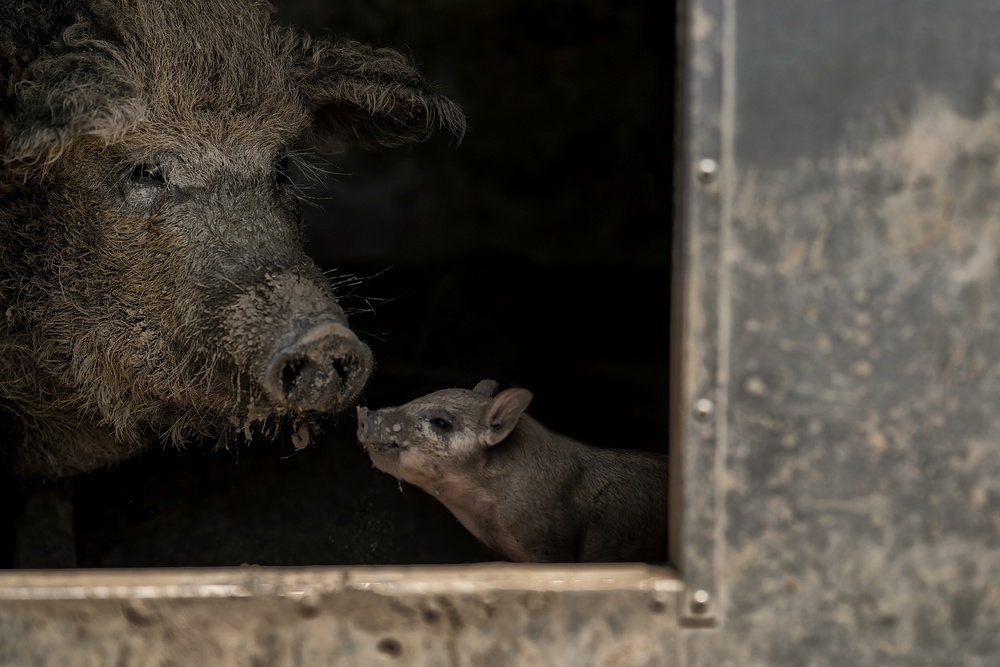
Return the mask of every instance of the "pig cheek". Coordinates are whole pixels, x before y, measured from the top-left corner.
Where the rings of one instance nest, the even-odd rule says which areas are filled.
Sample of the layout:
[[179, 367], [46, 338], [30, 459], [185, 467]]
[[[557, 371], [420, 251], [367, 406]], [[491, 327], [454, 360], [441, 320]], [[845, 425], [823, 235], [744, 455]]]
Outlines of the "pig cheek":
[[409, 482], [416, 484], [431, 482], [439, 478], [440, 474], [447, 466], [447, 458], [438, 443], [426, 442], [412, 444], [407, 448], [399, 450], [398, 457], [398, 468], [402, 478]]
[[396, 455], [399, 469], [410, 474], [419, 474], [428, 469], [429, 460], [426, 452], [411, 443], [407, 445], [405, 443], [402, 449], [398, 450]]
[[461, 431], [463, 432], [454, 433], [449, 440], [449, 448], [457, 455], [466, 455], [479, 449], [479, 439], [476, 435]]
[[382, 469], [391, 474], [398, 479], [417, 485], [425, 481], [424, 470], [418, 456], [414, 456], [412, 452], [405, 451], [399, 451], [392, 456], [392, 461], [387, 463], [388, 469]]

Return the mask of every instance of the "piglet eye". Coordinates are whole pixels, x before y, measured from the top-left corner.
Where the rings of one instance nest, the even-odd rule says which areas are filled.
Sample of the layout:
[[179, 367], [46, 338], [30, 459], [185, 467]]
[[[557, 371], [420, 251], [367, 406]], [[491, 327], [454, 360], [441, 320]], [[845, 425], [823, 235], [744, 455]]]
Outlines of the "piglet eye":
[[150, 185], [161, 186], [166, 184], [166, 179], [162, 166], [152, 163], [143, 162], [135, 165], [132, 170], [129, 177], [132, 182], [143, 185]]
[[444, 418], [440, 417], [436, 417], [429, 420], [430, 424], [436, 428], [445, 431], [452, 430], [452, 423], [448, 420]]

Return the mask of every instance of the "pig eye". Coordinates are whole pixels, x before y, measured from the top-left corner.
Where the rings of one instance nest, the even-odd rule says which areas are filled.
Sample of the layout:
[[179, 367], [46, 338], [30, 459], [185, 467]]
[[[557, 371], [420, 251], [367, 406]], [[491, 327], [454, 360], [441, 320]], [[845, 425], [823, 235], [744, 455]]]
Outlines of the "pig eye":
[[162, 186], [166, 184], [166, 180], [163, 168], [159, 165], [151, 163], [139, 163], [134, 166], [129, 177], [132, 182], [143, 185]]
[[436, 428], [443, 431], [450, 431], [453, 426], [451, 421], [442, 417], [434, 417], [429, 420], [430, 424]]

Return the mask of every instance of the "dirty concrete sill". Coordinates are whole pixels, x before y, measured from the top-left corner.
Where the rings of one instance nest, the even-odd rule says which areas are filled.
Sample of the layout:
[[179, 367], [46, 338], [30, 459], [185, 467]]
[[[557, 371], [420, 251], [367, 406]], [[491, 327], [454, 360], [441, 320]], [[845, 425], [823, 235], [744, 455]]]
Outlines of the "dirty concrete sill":
[[229, 568], [9, 571], [0, 573], [0, 601], [27, 600], [238, 598], [273, 596], [294, 598], [335, 593], [347, 590], [366, 591], [384, 595], [418, 595], [475, 594], [496, 591], [608, 592], [619, 591], [670, 593], [682, 591], [685, 586], [671, 568], [641, 564], [531, 564], [485, 563], [481, 564], [425, 566], [306, 567], [302, 568], [247, 566]]

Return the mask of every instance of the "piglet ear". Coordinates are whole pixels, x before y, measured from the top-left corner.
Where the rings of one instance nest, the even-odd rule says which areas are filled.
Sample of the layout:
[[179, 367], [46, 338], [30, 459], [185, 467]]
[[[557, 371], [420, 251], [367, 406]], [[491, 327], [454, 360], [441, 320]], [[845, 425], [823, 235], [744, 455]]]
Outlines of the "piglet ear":
[[532, 393], [524, 389], [512, 388], [499, 393], [492, 401], [486, 413], [486, 444], [491, 446], [497, 444], [506, 438], [517, 424], [518, 420], [529, 404], [532, 398]]
[[314, 122], [307, 139], [318, 152], [335, 153], [352, 146], [367, 148], [388, 147], [424, 140], [437, 128], [447, 129], [460, 139], [465, 131], [464, 115], [455, 103], [435, 92], [415, 67], [400, 52], [349, 41], [335, 44], [323, 41], [304, 41], [298, 76], [303, 97], [313, 114]]

